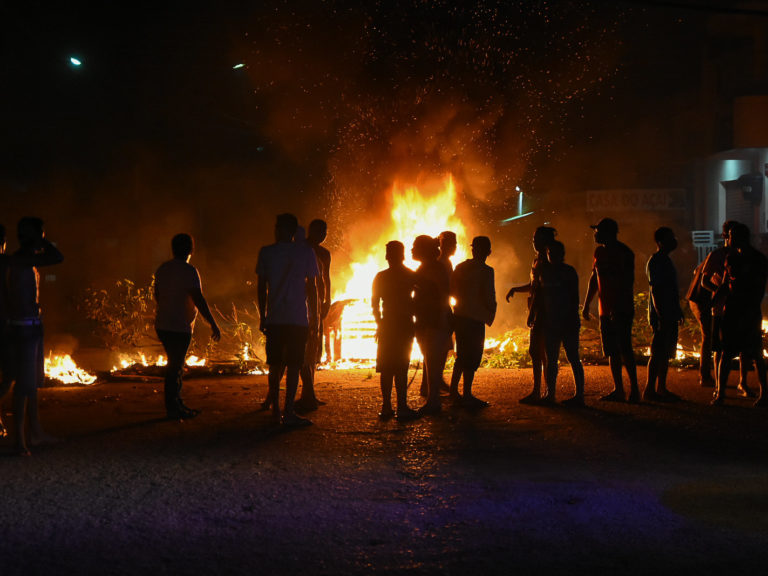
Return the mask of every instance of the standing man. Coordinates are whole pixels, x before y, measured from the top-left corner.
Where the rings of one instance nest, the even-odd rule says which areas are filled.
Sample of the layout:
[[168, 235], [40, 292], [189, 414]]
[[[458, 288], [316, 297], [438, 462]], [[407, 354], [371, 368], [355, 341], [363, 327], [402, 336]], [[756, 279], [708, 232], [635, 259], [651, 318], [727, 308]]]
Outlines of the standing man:
[[561, 345], [564, 350], [572, 371], [575, 387], [575, 395], [562, 403], [569, 406], [584, 406], [584, 371], [579, 352], [579, 335], [580, 331], [578, 277], [576, 270], [564, 262], [565, 248], [561, 242], [554, 240], [547, 247], [548, 266], [542, 268], [537, 282], [539, 288], [535, 291], [528, 325], [535, 324], [537, 316], [542, 315], [545, 323], [545, 334], [547, 366], [545, 373], [545, 381], [547, 385], [547, 393], [542, 402], [550, 405], [555, 404], [560, 351]]
[[644, 400], [676, 401], [680, 398], [666, 388], [666, 381], [669, 359], [675, 357], [678, 338], [678, 327], [683, 317], [679, 302], [679, 290], [676, 269], [669, 255], [678, 245], [673, 229], [666, 227], [659, 227], [654, 234], [657, 250], [648, 261], [646, 270], [650, 289], [648, 311], [648, 320], [653, 332], [647, 371], [647, 381], [643, 396]]
[[594, 239], [597, 245], [594, 254], [593, 270], [590, 277], [583, 307], [582, 315], [585, 320], [591, 320], [589, 308], [594, 296], [598, 294], [600, 329], [604, 355], [608, 357], [615, 390], [600, 399], [608, 401], [625, 401], [625, 396], [622, 378], [622, 363], [627, 372], [631, 387], [628, 402], [639, 402], [640, 398], [632, 340], [632, 327], [634, 312], [634, 254], [630, 248], [617, 239], [618, 225], [616, 221], [610, 218], [602, 218], [598, 224], [590, 226], [594, 231]]
[[15, 380], [13, 399], [17, 453], [21, 456], [30, 456], [26, 433], [26, 416], [29, 420], [30, 444], [35, 445], [57, 441], [43, 431], [39, 417], [37, 390], [44, 382], [44, 371], [43, 327], [39, 302], [39, 267], [60, 264], [63, 260], [63, 254], [45, 237], [43, 221], [39, 218], [25, 217], [19, 221], [17, 231], [20, 247], [10, 259], [7, 274], [7, 300], [8, 320], [13, 351], [12, 376]]
[[[0, 380], [0, 402], [8, 391], [12, 383], [12, 378], [9, 370], [10, 366], [8, 361], [10, 357], [10, 340], [8, 320], [7, 285], [5, 281], [0, 281], [0, 372], [2, 372], [2, 380]], [[6, 255], [6, 229], [4, 225], [0, 224], [0, 278], [7, 278], [8, 258]], [[0, 413], [0, 438], [6, 438], [8, 434]]]
[[442, 369], [445, 365], [451, 333], [450, 322], [451, 312], [449, 300], [450, 278], [446, 268], [438, 261], [439, 247], [438, 240], [424, 234], [415, 238], [412, 248], [412, 258], [421, 263], [416, 271], [416, 283], [414, 293], [414, 308], [416, 337], [424, 357], [424, 376], [427, 382], [427, 400], [420, 410], [421, 414], [433, 415], [441, 413], [440, 387], [443, 382]]
[[194, 240], [189, 234], [182, 233], [174, 236], [171, 242], [173, 258], [162, 264], [154, 274], [154, 295], [157, 306], [156, 310], [155, 329], [168, 358], [166, 370], [164, 390], [166, 412], [169, 419], [180, 420], [193, 418], [199, 414], [199, 410], [191, 409], [185, 405], [181, 397], [182, 379], [186, 356], [192, 337], [195, 321], [198, 311], [211, 327], [213, 341], [219, 341], [221, 336], [220, 330], [203, 295], [200, 276], [196, 268], [189, 261], [194, 249]]
[[486, 264], [487, 257], [491, 254], [491, 242], [487, 236], [478, 236], [473, 239], [471, 247], [473, 257], [458, 265], [451, 276], [450, 293], [456, 300], [454, 308], [454, 326], [456, 338], [456, 357], [450, 391], [452, 397], [459, 398], [458, 389], [459, 380], [463, 377], [463, 394], [460, 400], [464, 406], [470, 408], [488, 407], [488, 403], [473, 396], [472, 387], [474, 376], [481, 363], [485, 338], [485, 325], [491, 326], [494, 320], [497, 307], [495, 288], [494, 269]]
[[740, 353], [744, 356], [754, 359], [760, 390], [755, 406], [763, 407], [768, 406], [768, 394], [765, 362], [763, 357], [761, 324], [762, 320], [761, 302], [765, 294], [766, 284], [768, 280], [768, 259], [758, 250], [751, 246], [749, 228], [741, 223], [736, 223], [729, 231], [731, 249], [725, 258], [725, 274], [723, 282], [715, 296], [716, 300], [722, 292], [725, 296], [724, 311], [720, 325], [722, 352], [720, 356], [713, 405], [722, 405], [725, 400], [726, 387], [732, 361]]
[[386, 243], [386, 259], [389, 265], [388, 269], [379, 272], [374, 278], [372, 286], [372, 310], [377, 326], [377, 349], [376, 370], [381, 374], [380, 381], [382, 396], [382, 407], [379, 417], [385, 421], [396, 414], [392, 409], [391, 398], [393, 383], [396, 391], [397, 407], [397, 420], [410, 420], [418, 414], [407, 405], [407, 377], [414, 335], [413, 308], [412, 294], [416, 281], [415, 273], [404, 265], [405, 251], [404, 245], [399, 240]]
[[[711, 349], [714, 353], [714, 363], [715, 383], [718, 379], [718, 372], [722, 354], [721, 327], [724, 314], [725, 300], [729, 291], [724, 284], [726, 276], [726, 257], [734, 250], [731, 246], [731, 229], [743, 225], [739, 222], [734, 220], [726, 220], [722, 226], [723, 246], [712, 251], [704, 261], [701, 273], [701, 288], [710, 294], [710, 319]], [[754, 397], [754, 392], [747, 386], [747, 377], [752, 360], [747, 354], [741, 353], [740, 357], [740, 376], [737, 390], [740, 395], [747, 398]], [[704, 350], [702, 345], [702, 359], [704, 356]]]
[[287, 426], [311, 425], [311, 421], [298, 416], [293, 407], [299, 379], [299, 372], [303, 364], [308, 335], [311, 330], [317, 331], [319, 327], [317, 278], [320, 274], [315, 254], [303, 243], [295, 243], [294, 239], [298, 226], [297, 218], [293, 214], [285, 213], [277, 216], [275, 228], [276, 243], [260, 248], [256, 270], [258, 277], [258, 305], [260, 316], [260, 329], [266, 336], [267, 363], [269, 367], [269, 399], [275, 420], [280, 421], [279, 387], [283, 372], [286, 372], [286, 393], [282, 421]]
[[[538, 280], [544, 268], [549, 265], [546, 252], [547, 248], [555, 239], [557, 233], [555, 227], [541, 226], [536, 228], [532, 240], [535, 256], [531, 268], [529, 282], [525, 284], [512, 287], [505, 296], [508, 303], [517, 292], [525, 292], [529, 294], [528, 300], [529, 318], [531, 318], [531, 306], [535, 296], [535, 292], [539, 286]], [[530, 326], [529, 353], [532, 361], [533, 379], [533, 390], [518, 401], [524, 404], [536, 404], [542, 401], [541, 392], [542, 375], [546, 362], [546, 329], [543, 314], [539, 314], [534, 317], [534, 323]]]
[[320, 274], [317, 280], [318, 304], [320, 311], [320, 319], [318, 328], [309, 332], [305, 354], [304, 363], [300, 371], [302, 389], [300, 397], [295, 404], [296, 412], [310, 412], [325, 404], [317, 399], [314, 388], [314, 381], [316, 368], [322, 358], [323, 346], [323, 323], [329, 311], [331, 303], [331, 286], [330, 275], [331, 253], [321, 245], [327, 237], [327, 225], [325, 221], [320, 219], [315, 219], [310, 224], [308, 230], [307, 244], [312, 248], [316, 257]]

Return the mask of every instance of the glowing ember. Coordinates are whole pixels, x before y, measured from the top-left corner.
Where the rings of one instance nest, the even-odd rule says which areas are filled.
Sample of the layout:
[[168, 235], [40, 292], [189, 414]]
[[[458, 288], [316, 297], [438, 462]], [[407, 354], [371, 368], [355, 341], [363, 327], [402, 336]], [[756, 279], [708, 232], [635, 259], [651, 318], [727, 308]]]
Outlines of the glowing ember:
[[[385, 244], [392, 240], [400, 240], [406, 247], [406, 265], [414, 270], [418, 265], [410, 257], [410, 246], [418, 235], [425, 234], [437, 237], [443, 230], [451, 230], [457, 234], [457, 251], [452, 260], [457, 263], [467, 258], [467, 238], [465, 228], [456, 215], [456, 192], [453, 180], [449, 175], [444, 182], [442, 188], [437, 194], [424, 195], [415, 187], [401, 188], [395, 185], [392, 191], [392, 206], [389, 225], [382, 227], [383, 231], [378, 240], [350, 266], [350, 277], [344, 289], [334, 295], [334, 300], [350, 299], [355, 300], [344, 308], [341, 321], [342, 344], [341, 349], [341, 359], [368, 360], [375, 359], [376, 353], [375, 331], [376, 327], [371, 310], [370, 297], [372, 280], [376, 273], [388, 267], [383, 253]], [[414, 344], [413, 360], [422, 357], [418, 347]]]
[[[118, 361], [118, 365], [114, 365], [111, 371], [115, 372], [128, 369], [134, 366], [139, 366], [143, 367], [156, 366], [161, 367], [167, 365], [167, 359], [162, 355], [152, 358], [147, 357], [144, 353], [132, 354], [134, 355], [120, 354]], [[207, 361], [205, 358], [199, 358], [194, 355], [190, 355], [184, 363], [189, 367], [201, 367], [206, 365]]]
[[57, 380], [65, 384], [78, 384], [89, 385], [94, 383], [98, 378], [90, 374], [77, 366], [71, 356], [67, 354], [54, 356], [52, 353], [45, 359], [44, 366], [45, 376], [50, 379]]

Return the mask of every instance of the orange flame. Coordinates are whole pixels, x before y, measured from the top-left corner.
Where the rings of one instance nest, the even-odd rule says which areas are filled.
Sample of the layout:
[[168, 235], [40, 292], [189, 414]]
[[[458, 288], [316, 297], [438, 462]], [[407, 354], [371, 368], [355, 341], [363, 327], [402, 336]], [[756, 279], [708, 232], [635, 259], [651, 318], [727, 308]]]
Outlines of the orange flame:
[[[457, 235], [457, 250], [452, 259], [455, 264], [467, 258], [467, 239], [465, 227], [456, 215], [456, 190], [452, 177], [447, 175], [439, 192], [430, 196], [422, 194], [416, 186], [401, 187], [396, 184], [391, 191], [392, 205], [389, 224], [385, 226], [377, 241], [355, 262], [350, 265], [350, 276], [344, 288], [334, 295], [334, 300], [353, 299], [357, 301], [345, 307], [342, 318], [342, 359], [370, 360], [376, 357], [376, 344], [374, 338], [376, 327], [372, 314], [370, 301], [372, 281], [376, 273], [387, 267], [384, 245], [391, 240], [400, 240], [406, 247], [406, 265], [414, 270], [418, 265], [410, 256], [410, 247], [417, 236], [423, 234], [434, 236], [445, 230], [452, 230]], [[420, 353], [414, 344], [414, 358], [420, 358]]]
[[44, 362], [44, 370], [46, 378], [57, 380], [65, 384], [78, 384], [89, 385], [94, 383], [97, 379], [97, 377], [78, 367], [69, 354], [57, 355], [50, 353]]

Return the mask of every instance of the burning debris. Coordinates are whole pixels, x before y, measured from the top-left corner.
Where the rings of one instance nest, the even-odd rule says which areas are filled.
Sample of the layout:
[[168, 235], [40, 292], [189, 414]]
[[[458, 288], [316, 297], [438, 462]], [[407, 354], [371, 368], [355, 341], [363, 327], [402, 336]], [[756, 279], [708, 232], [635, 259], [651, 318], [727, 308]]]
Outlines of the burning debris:
[[52, 352], [45, 358], [44, 369], [46, 378], [64, 384], [68, 384], [91, 385], [97, 381], [97, 377], [78, 367], [69, 354], [58, 354], [54, 356]]

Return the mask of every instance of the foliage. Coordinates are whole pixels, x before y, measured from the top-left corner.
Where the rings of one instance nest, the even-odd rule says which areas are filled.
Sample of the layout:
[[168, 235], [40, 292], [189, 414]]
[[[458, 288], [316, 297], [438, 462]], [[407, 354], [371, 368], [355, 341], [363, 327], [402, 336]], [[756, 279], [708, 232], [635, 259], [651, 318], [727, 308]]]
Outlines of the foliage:
[[152, 286], [138, 287], [129, 279], [117, 280], [113, 286], [104, 289], [90, 288], [86, 289], [78, 305], [78, 309], [93, 323], [93, 330], [109, 350], [116, 350], [127, 347], [138, 347], [146, 345], [155, 339], [153, 330], [154, 308]]

